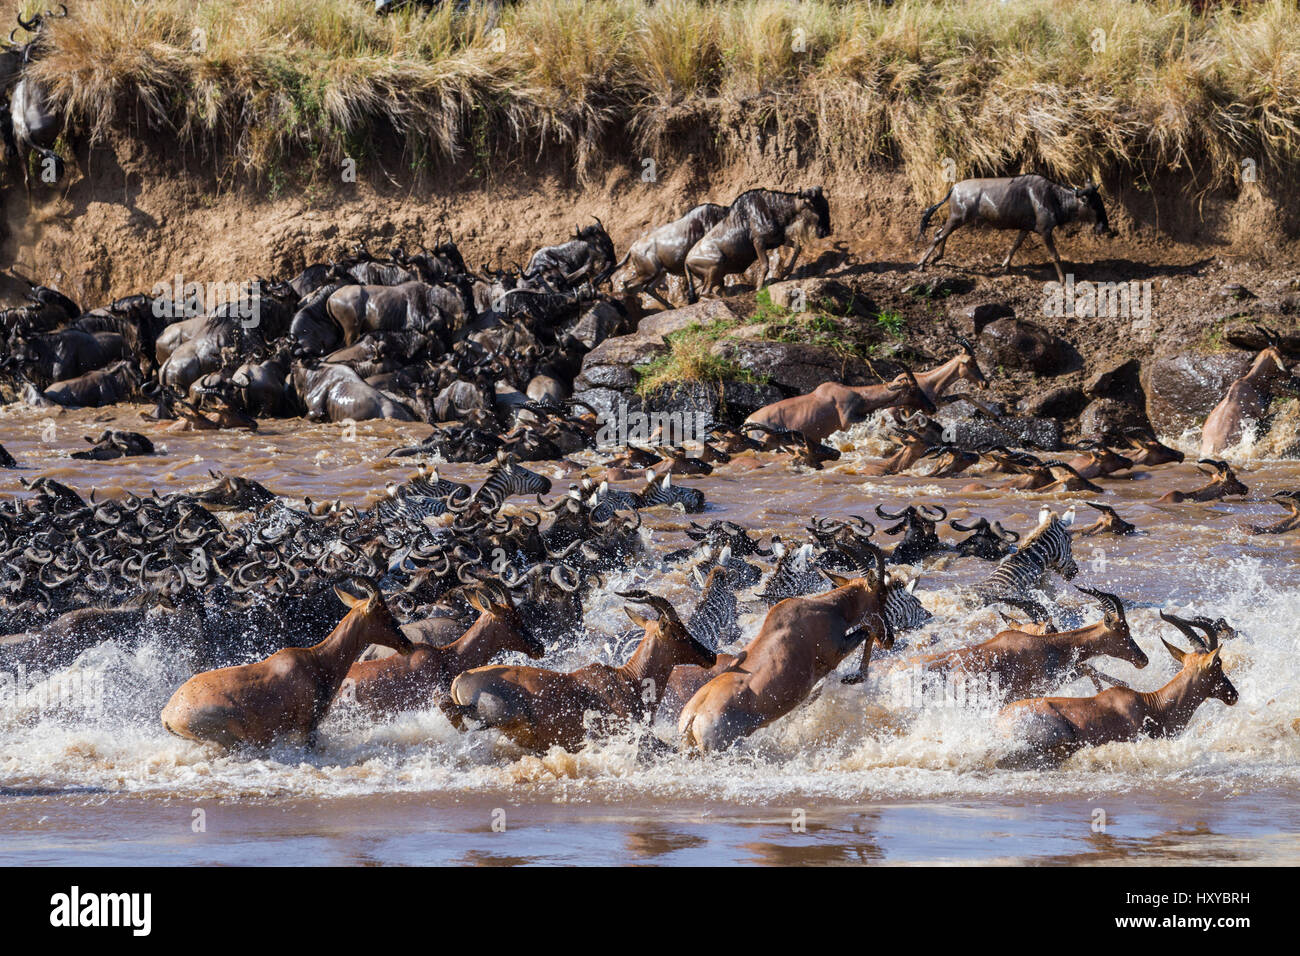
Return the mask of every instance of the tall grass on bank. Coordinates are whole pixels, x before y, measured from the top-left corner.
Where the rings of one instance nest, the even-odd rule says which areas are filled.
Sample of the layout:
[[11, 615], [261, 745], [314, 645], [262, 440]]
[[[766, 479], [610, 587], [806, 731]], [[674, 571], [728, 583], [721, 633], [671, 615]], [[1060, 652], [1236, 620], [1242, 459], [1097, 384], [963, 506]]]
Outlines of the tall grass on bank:
[[[47, 52], [35, 68], [79, 128], [99, 136], [142, 119], [230, 169], [262, 174], [308, 158], [322, 165], [367, 155], [378, 133], [397, 137], [412, 165], [470, 158], [490, 164], [500, 153], [532, 158], [558, 146], [582, 179], [629, 147], [654, 158], [703, 144], [720, 154], [751, 148], [758, 136], [796, 145], [802, 156], [857, 170], [877, 162], [901, 163], [914, 185], [929, 195], [945, 167], [957, 176], [1034, 167], [1073, 181], [1119, 169], [1189, 173], [1207, 187], [1236, 183], [1249, 168], [1294, 172], [1300, 162], [1300, 15], [1293, 0], [1246, 1], [1197, 14], [1185, 0], [902, 0], [887, 6], [872, 0], [657, 0], [530, 0], [506, 6], [498, 19], [487, 7], [374, 16], [367, 0], [68, 0], [73, 15], [50, 25]], [[29, 12], [48, 3], [11, 3]]]

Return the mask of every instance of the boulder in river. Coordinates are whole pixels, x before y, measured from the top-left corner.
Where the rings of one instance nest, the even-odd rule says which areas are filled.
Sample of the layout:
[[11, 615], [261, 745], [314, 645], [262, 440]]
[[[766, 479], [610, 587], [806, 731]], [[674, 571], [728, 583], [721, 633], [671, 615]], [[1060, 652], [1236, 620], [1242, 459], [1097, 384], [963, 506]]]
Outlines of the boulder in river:
[[1037, 324], [1020, 319], [1007, 317], [995, 320], [982, 329], [977, 342], [977, 351], [984, 368], [1000, 368], [1027, 370], [1040, 375], [1054, 375], [1067, 371], [1071, 363], [1073, 350], [1068, 343]]
[[1242, 375], [1249, 367], [1252, 357], [1244, 352], [1205, 353], [1179, 352], [1158, 357], [1145, 363], [1141, 377], [1146, 399], [1146, 410], [1152, 424], [1161, 431], [1177, 433], [1202, 421], [1224, 396], [1230, 384]]

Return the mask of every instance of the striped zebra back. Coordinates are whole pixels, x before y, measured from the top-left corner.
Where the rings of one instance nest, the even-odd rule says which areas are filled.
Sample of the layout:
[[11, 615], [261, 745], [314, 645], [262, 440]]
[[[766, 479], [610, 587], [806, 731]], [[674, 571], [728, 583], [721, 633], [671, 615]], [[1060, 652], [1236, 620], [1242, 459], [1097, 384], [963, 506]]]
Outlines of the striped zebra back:
[[702, 593], [686, 624], [688, 632], [707, 647], [716, 648], [726, 645], [740, 637], [738, 618], [738, 603], [724, 567], [716, 566], [709, 573], [707, 579], [701, 581], [698, 570], [693, 575], [697, 584], [701, 586]]
[[1024, 597], [1041, 586], [1042, 579], [1048, 571], [1055, 571], [1068, 580], [1079, 572], [1072, 555], [1071, 538], [1068, 527], [1073, 520], [1073, 509], [1068, 510], [1063, 520], [1045, 508], [1040, 515], [1040, 525], [1031, 533], [1018, 550], [1002, 559], [986, 581], [972, 589], [985, 603], [991, 603], [1002, 597]]
[[699, 489], [682, 487], [672, 484], [670, 475], [665, 475], [660, 482], [650, 481], [640, 494], [644, 507], [681, 504], [687, 513], [697, 513], [703, 511], [705, 506], [705, 496]]
[[508, 498], [518, 494], [547, 494], [551, 489], [552, 485], [549, 479], [526, 468], [511, 459], [500, 456], [483, 483], [475, 493], [473, 500], [493, 512], [500, 510]]

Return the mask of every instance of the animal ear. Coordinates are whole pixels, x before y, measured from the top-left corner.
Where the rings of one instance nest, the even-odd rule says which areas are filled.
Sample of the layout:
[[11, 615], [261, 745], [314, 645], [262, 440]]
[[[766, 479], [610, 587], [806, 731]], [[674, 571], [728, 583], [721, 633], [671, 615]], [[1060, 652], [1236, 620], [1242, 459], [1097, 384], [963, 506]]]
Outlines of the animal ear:
[[1175, 661], [1182, 665], [1187, 653], [1182, 651], [1165, 641], [1162, 636], [1161, 640]]
[[648, 627], [650, 621], [636, 612], [629, 606], [625, 606], [624, 610], [632, 622], [638, 626], [644, 628]]
[[335, 585], [334, 591], [342, 603], [347, 607], [351, 609], [362, 603], [367, 599], [357, 597], [343, 590]]
[[1039, 524], [1042, 524], [1050, 520], [1052, 513], [1049, 507], [1044, 506], [1040, 511], [1038, 517]]
[[918, 579], [914, 578], [909, 581], [905, 587], [905, 591], [910, 594], [914, 593], [914, 592]]
[[826, 575], [836, 588], [843, 587], [851, 583], [852, 579], [830, 572], [826, 572]]
[[487, 608], [483, 600], [480, 592], [476, 590], [472, 590], [466, 596], [468, 603], [475, 609], [481, 613], [487, 613]]
[[1068, 510], [1061, 516], [1061, 523], [1067, 527], [1071, 526], [1074, 522], [1076, 515], [1075, 507], [1072, 504]]

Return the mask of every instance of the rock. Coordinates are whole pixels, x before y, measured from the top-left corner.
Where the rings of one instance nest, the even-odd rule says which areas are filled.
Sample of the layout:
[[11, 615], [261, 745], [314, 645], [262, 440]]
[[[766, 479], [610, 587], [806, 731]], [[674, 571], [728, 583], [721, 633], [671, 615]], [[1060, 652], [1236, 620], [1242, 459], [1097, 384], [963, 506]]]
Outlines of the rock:
[[768, 288], [772, 303], [776, 306], [794, 311], [813, 311], [839, 316], [869, 316], [878, 313], [874, 303], [864, 295], [855, 292], [843, 283], [832, 279], [811, 278], [799, 280], [789, 280], [771, 284]]
[[[1267, 344], [1265, 337], [1253, 324], [1247, 325], [1243, 324], [1228, 328], [1225, 333], [1225, 340], [1233, 346], [1253, 353], [1264, 349]], [[1276, 331], [1280, 333], [1283, 352], [1290, 357], [1300, 356], [1300, 333]], [[1266, 328], [1270, 327], [1269, 322], [1262, 319], [1258, 324]]]
[[632, 366], [647, 364], [655, 359], [668, 354], [669, 346], [661, 337], [654, 335], [644, 335], [639, 332], [631, 335], [612, 337], [602, 342], [584, 356], [583, 369], [603, 365]]
[[[1052, 450], [1058, 450], [1063, 432], [1061, 424], [1053, 418], [1006, 415], [995, 420], [967, 400], [960, 399], [942, 406], [933, 419], [941, 425], [944, 439], [968, 448], [984, 450], [1000, 446], [1024, 445]], [[994, 411], [1003, 412], [1001, 405], [987, 403]]]
[[602, 301], [586, 311], [571, 328], [570, 334], [588, 349], [592, 349], [608, 338], [625, 334], [633, 328], [631, 321], [624, 309], [612, 302]]
[[1004, 368], [1029, 370], [1041, 375], [1054, 375], [1066, 371], [1071, 359], [1069, 344], [1036, 324], [1015, 318], [1001, 318], [992, 322], [981, 331], [977, 344], [977, 351], [984, 368]]
[[1151, 426], [1146, 414], [1140, 406], [1127, 402], [1123, 402], [1105, 398], [1099, 398], [1090, 403], [1079, 416], [1079, 433], [1086, 437], [1098, 437], [1108, 434], [1118, 434], [1129, 428], [1147, 429]]
[[1250, 355], [1239, 352], [1206, 354], [1187, 352], [1166, 355], [1147, 362], [1143, 367], [1141, 381], [1146, 397], [1146, 413], [1158, 430], [1179, 432], [1200, 422], [1223, 398], [1229, 385], [1247, 370], [1252, 360]]
[[920, 298], [924, 298], [933, 300], [946, 298], [955, 294], [964, 294], [972, 290], [976, 284], [971, 280], [956, 278], [936, 278], [920, 280], [906, 285], [900, 290], [905, 294]]
[[1092, 399], [1107, 398], [1143, 407], [1146, 403], [1141, 384], [1141, 362], [1136, 359], [1131, 359], [1091, 377], [1084, 386], [1084, 393]]
[[733, 424], [739, 424], [751, 414], [761, 408], [784, 398], [785, 394], [776, 385], [732, 381], [722, 382], [722, 387], [718, 411], [719, 417]]
[[1054, 451], [1059, 449], [1063, 430], [1060, 422], [1050, 418], [1008, 417], [994, 422], [988, 419], [974, 419], [955, 422], [944, 427], [944, 437], [964, 448], [975, 450], [985, 450], [1001, 446], [1015, 447], [1022, 446]]
[[974, 335], [978, 337], [985, 327], [994, 321], [1001, 318], [1014, 317], [1014, 311], [1009, 305], [999, 302], [994, 302], [971, 306], [965, 312], [966, 319], [971, 322]]
[[707, 326], [719, 321], [731, 323], [739, 321], [739, 316], [721, 300], [708, 300], [677, 309], [655, 313], [642, 319], [637, 326], [637, 334], [641, 336], [655, 336], [664, 337], [694, 325]]
[[584, 368], [574, 380], [574, 387], [578, 390], [589, 388], [603, 388], [621, 390], [634, 389], [640, 379], [632, 367], [623, 365], [598, 365]]
[[1077, 416], [1089, 402], [1082, 389], [1076, 387], [1062, 386], [1028, 396], [1018, 404], [1017, 409], [1026, 416], [1038, 418], [1068, 419]]
[[665, 443], [676, 444], [695, 439], [715, 422], [719, 401], [719, 387], [711, 382], [689, 381], [658, 389], [644, 399], [643, 410], [648, 413], [654, 412], [665, 413], [672, 416], [671, 423], [680, 432], [665, 436]]
[[617, 415], [621, 405], [626, 413], [642, 410], [640, 398], [636, 394], [605, 388], [590, 388], [574, 392], [574, 399], [584, 402], [591, 407], [602, 421], [607, 421]]
[[711, 352], [763, 377], [791, 394], [804, 394], [829, 380], [849, 384], [864, 384], [879, 381], [861, 360], [827, 347], [752, 338], [728, 337], [719, 340], [712, 347]]

